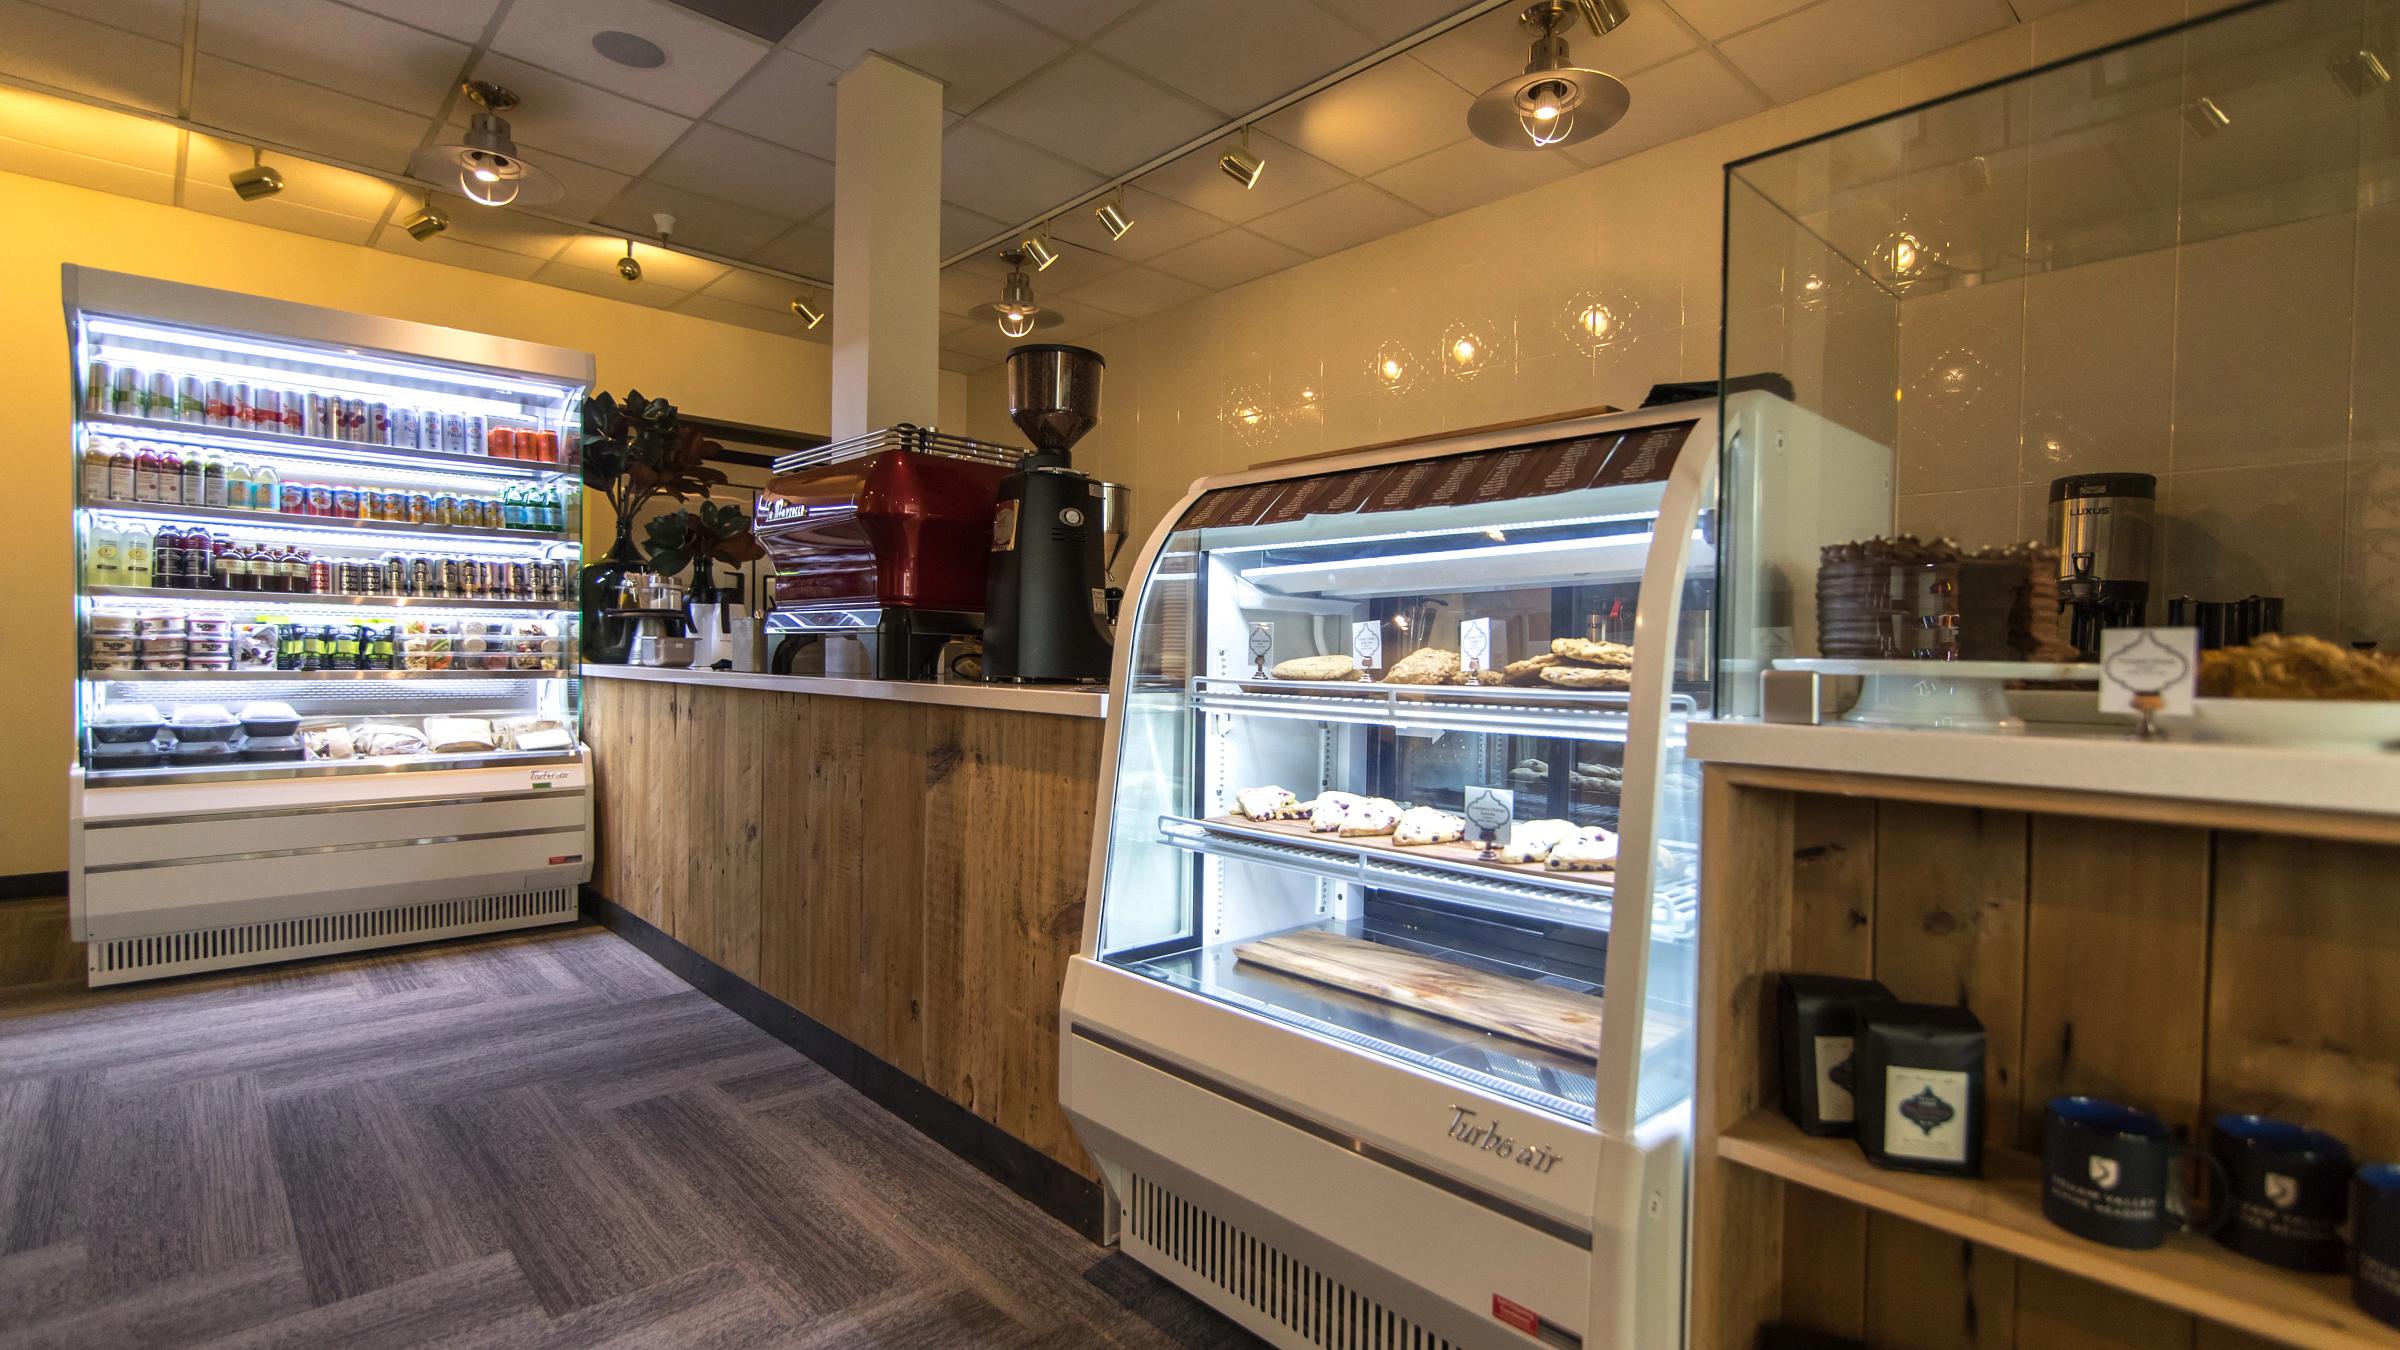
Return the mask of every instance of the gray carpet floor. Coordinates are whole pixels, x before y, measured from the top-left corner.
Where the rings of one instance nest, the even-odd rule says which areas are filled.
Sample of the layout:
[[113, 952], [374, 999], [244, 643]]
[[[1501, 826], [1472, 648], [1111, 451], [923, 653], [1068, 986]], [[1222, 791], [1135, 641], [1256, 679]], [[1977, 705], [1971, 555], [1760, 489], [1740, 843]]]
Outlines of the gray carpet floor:
[[0, 1347], [506, 1348], [761, 1347], [1234, 1347], [1257, 1342], [1121, 1256], [1094, 1247], [600, 928], [574, 928], [97, 992], [84, 990], [58, 901], [0, 902]]

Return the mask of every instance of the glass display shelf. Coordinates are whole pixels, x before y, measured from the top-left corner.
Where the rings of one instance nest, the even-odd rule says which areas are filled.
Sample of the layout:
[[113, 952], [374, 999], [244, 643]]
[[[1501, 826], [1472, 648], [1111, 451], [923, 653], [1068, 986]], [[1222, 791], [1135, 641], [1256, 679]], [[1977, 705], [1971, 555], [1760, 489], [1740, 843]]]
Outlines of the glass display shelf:
[[234, 450], [264, 458], [291, 457], [305, 460], [381, 464], [403, 468], [429, 468], [486, 477], [535, 479], [576, 475], [578, 467], [571, 459], [560, 462], [524, 461], [376, 443], [257, 431], [109, 413], [83, 412], [77, 418], [85, 427], [102, 428], [128, 436], [170, 440]]
[[84, 769], [87, 778], [111, 786], [164, 786], [182, 783], [219, 783], [276, 779], [354, 776], [484, 768], [535, 767], [578, 763], [581, 755], [575, 750], [504, 751], [369, 757], [337, 761], [278, 762], [236, 762], [214, 767], [171, 766], [109, 770]]
[[101, 514], [143, 517], [153, 519], [241, 525], [256, 528], [354, 533], [387, 538], [467, 539], [521, 544], [536, 548], [573, 540], [570, 532], [519, 528], [444, 525], [297, 514], [168, 503], [83, 500], [82, 509]]
[[486, 680], [505, 681], [557, 680], [576, 677], [573, 670], [460, 669], [438, 670], [369, 670], [103, 670], [87, 669], [82, 672], [83, 679], [97, 683], [264, 682], [298, 681], [313, 682]]
[[158, 603], [193, 604], [224, 608], [252, 608], [276, 611], [306, 607], [383, 608], [433, 611], [454, 610], [487, 613], [579, 617], [579, 609], [573, 602], [509, 599], [180, 588], [86, 584], [80, 591], [86, 598]]
[[[1311, 681], [1199, 676], [1190, 680], [1188, 700], [1194, 710], [1393, 728], [1411, 728], [1580, 740], [1623, 741], [1628, 724], [1629, 695], [1621, 693], [1564, 694], [1552, 689]], [[1689, 717], [1697, 711], [1694, 699], [1681, 694], [1674, 696], [1672, 710], [1677, 717]]]

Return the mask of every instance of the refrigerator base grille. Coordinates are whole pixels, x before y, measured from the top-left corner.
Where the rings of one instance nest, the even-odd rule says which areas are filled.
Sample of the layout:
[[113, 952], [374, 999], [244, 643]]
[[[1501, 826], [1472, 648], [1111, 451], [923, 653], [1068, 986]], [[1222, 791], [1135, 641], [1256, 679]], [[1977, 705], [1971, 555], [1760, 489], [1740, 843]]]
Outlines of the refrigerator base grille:
[[1231, 1301], [1265, 1324], [1252, 1327], [1281, 1344], [1323, 1350], [1458, 1350], [1454, 1343], [1248, 1232], [1244, 1228], [1136, 1173], [1130, 1179], [1121, 1244], [1131, 1253], [1215, 1302]]
[[468, 899], [407, 905], [345, 914], [289, 919], [154, 936], [98, 941], [87, 944], [87, 984], [94, 987], [572, 921], [579, 915], [579, 895], [573, 886]]

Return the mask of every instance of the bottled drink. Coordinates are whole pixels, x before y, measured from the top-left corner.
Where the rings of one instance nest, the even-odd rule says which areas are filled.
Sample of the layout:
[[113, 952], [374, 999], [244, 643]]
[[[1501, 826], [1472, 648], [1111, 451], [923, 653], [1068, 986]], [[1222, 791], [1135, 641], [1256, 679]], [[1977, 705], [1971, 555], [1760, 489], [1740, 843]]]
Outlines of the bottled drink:
[[135, 458], [134, 488], [133, 501], [152, 503], [160, 502], [160, 462], [155, 447], [144, 444]]
[[233, 574], [234, 568], [239, 558], [238, 545], [226, 535], [216, 534], [211, 536], [211, 579], [209, 584], [215, 589], [226, 590], [235, 589]]
[[214, 508], [228, 507], [230, 500], [226, 462], [221, 455], [211, 452], [205, 456], [203, 471], [203, 505]]
[[106, 501], [110, 494], [110, 473], [109, 456], [100, 439], [94, 438], [87, 441], [82, 457], [82, 495], [86, 502]]
[[149, 584], [158, 587], [173, 586], [180, 569], [181, 537], [173, 526], [161, 526], [152, 538], [150, 554], [151, 566]]
[[244, 462], [236, 460], [228, 463], [225, 468], [223, 489], [226, 505], [234, 509], [251, 509], [252, 480], [250, 467]]
[[311, 557], [306, 562], [307, 571], [305, 584], [297, 588], [312, 593], [331, 593], [334, 589], [332, 582], [332, 563], [327, 558]]
[[151, 583], [154, 564], [154, 549], [152, 537], [146, 529], [138, 524], [129, 523], [118, 526], [120, 562], [120, 584], [131, 586], [145, 585]]
[[183, 500], [183, 463], [180, 455], [169, 447], [158, 452], [157, 487], [156, 501], [165, 504], [181, 504]]
[[119, 535], [114, 526], [104, 522], [96, 522], [89, 528], [86, 539], [84, 581], [87, 586], [113, 586], [122, 584], [122, 553]]
[[269, 511], [278, 510], [281, 483], [279, 471], [272, 465], [254, 466], [250, 505], [250, 509]]
[[115, 501], [136, 501], [136, 460], [132, 450], [125, 441], [111, 441], [108, 452], [108, 482], [106, 496]]
[[195, 506], [205, 505], [205, 465], [203, 455], [195, 450], [184, 457], [182, 468], [181, 500], [184, 504]]

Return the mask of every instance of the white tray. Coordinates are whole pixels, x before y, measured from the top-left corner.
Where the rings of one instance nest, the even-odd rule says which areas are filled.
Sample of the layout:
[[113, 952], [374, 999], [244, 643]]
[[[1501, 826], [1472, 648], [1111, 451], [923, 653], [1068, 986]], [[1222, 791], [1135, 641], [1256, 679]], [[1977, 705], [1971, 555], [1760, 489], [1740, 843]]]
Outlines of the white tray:
[[1816, 658], [1793, 658], [1774, 661], [1775, 669], [1860, 678], [1865, 681], [1858, 701], [1842, 718], [1858, 725], [2019, 732], [2026, 724], [2009, 709], [2004, 685], [2011, 681], [2097, 681], [2099, 666], [2085, 663]]

